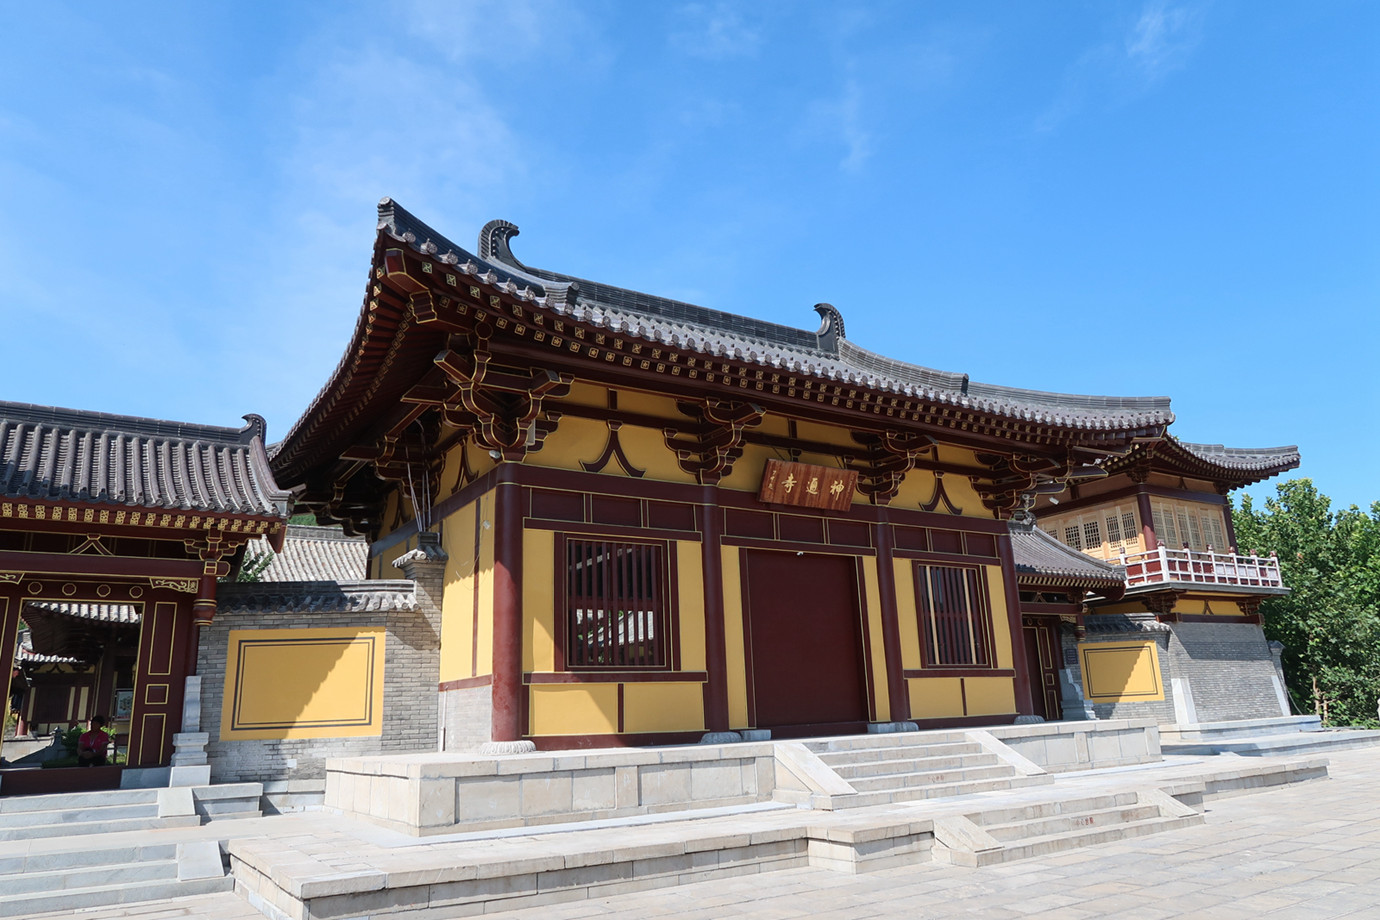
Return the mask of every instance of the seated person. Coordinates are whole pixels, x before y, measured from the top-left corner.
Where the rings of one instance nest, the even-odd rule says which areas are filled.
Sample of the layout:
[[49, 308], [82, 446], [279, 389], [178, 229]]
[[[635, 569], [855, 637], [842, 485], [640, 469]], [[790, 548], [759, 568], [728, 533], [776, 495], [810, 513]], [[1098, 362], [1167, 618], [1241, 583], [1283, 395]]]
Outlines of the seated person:
[[107, 720], [102, 715], [94, 715], [88, 722], [88, 730], [79, 737], [77, 751], [78, 765], [86, 767], [106, 765], [110, 737], [104, 729]]

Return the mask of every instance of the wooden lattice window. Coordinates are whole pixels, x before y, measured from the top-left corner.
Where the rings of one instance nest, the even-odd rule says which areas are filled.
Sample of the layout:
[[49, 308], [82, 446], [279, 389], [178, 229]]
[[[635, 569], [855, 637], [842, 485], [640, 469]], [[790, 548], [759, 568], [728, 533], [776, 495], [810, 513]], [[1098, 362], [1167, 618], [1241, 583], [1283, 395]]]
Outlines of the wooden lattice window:
[[987, 666], [990, 662], [990, 619], [978, 569], [969, 567], [916, 564], [918, 616], [920, 620], [925, 664], [930, 667]]
[[669, 661], [668, 636], [667, 569], [665, 547], [658, 544], [629, 543], [567, 538], [565, 665], [572, 668], [664, 668]]
[[1215, 552], [1223, 553], [1230, 552], [1226, 540], [1223, 515], [1224, 511], [1221, 507], [1188, 502], [1170, 502], [1156, 500], [1153, 506], [1153, 517], [1158, 543], [1172, 549], [1178, 549], [1186, 545], [1195, 552], [1204, 552], [1209, 544]]

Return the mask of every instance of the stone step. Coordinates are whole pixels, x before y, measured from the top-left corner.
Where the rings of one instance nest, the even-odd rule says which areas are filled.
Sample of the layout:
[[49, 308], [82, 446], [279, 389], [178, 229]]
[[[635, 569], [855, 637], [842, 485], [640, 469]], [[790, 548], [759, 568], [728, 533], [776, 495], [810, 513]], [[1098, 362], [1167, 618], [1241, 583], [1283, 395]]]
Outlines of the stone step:
[[900, 732], [887, 734], [872, 734], [809, 740], [803, 742], [807, 748], [816, 753], [864, 750], [883, 750], [901, 747], [934, 747], [949, 744], [970, 744], [963, 732]]
[[149, 902], [158, 902], [196, 895], [233, 891], [234, 879], [228, 875], [220, 878], [179, 881], [175, 879], [126, 882], [117, 884], [23, 894], [0, 898], [0, 917], [21, 917], [64, 910], [75, 912], [86, 909]]
[[1135, 792], [1122, 792], [1095, 796], [1052, 800], [1004, 808], [984, 809], [981, 813], [969, 814], [968, 818], [980, 826], [1012, 824], [1060, 815], [1102, 810], [1138, 804], [1139, 798]]
[[931, 851], [934, 861], [969, 867], [979, 867], [1016, 861], [1155, 833], [1181, 829], [1201, 824], [1204, 820], [1202, 814], [1182, 817], [1152, 817], [1120, 824], [1087, 828], [1016, 841], [1002, 847], [978, 852], [968, 852], [937, 846]]
[[1154, 805], [1128, 805], [1120, 808], [1057, 815], [1002, 825], [983, 824], [983, 829], [994, 838], [1009, 843], [1060, 835], [1075, 832], [1085, 828], [1127, 825], [1148, 819], [1162, 817], [1159, 808]]
[[843, 763], [830, 766], [840, 777], [850, 780], [859, 777], [893, 773], [934, 771], [986, 767], [1001, 763], [994, 754], [968, 754], [963, 755], [924, 757], [900, 760], [891, 759], [853, 763]]
[[1014, 775], [993, 779], [865, 792], [861, 792], [854, 796], [834, 796], [832, 802], [833, 810], [858, 808], [967, 795], [985, 792], [1008, 790], [1025, 786], [1053, 783], [1052, 777], [1046, 776], [1025, 777]]
[[157, 818], [158, 808], [156, 801], [150, 804], [140, 803], [135, 804], [91, 805], [49, 810], [38, 810], [0, 814], [0, 832], [10, 829], [49, 825], [88, 824], [94, 822], [141, 818]]
[[4, 876], [11, 875], [82, 869], [126, 863], [165, 860], [175, 860], [177, 856], [177, 845], [170, 843], [139, 846], [126, 846], [30, 853], [26, 852], [0, 857], [0, 888], [4, 883]]
[[133, 818], [67, 823], [58, 823], [0, 829], [0, 841], [8, 841], [57, 837], [70, 837], [164, 828], [200, 826], [201, 820], [196, 816], [184, 816], [160, 818], [156, 817]]
[[54, 811], [76, 808], [101, 807], [109, 805], [156, 804], [158, 799], [158, 788], [145, 789], [125, 789], [72, 793], [63, 793], [40, 795], [23, 795], [0, 798], [0, 815], [36, 811]]
[[832, 766], [853, 763], [862, 763], [891, 760], [921, 759], [931, 757], [974, 755], [987, 753], [977, 742], [960, 741], [937, 744], [914, 744], [877, 747], [859, 747], [842, 750], [812, 749], [821, 761]]
[[174, 852], [174, 857], [161, 860], [105, 864], [83, 867], [73, 867], [5, 876], [0, 876], [0, 902], [18, 895], [45, 892], [50, 893], [73, 889], [105, 887], [114, 882], [129, 883], [177, 879], [178, 868]]
[[1008, 764], [985, 767], [939, 771], [893, 773], [850, 779], [850, 783], [859, 793], [889, 790], [897, 791], [922, 787], [932, 787], [949, 786], [1011, 777], [1016, 774]]
[[197, 813], [208, 820], [251, 817], [261, 817], [262, 783], [239, 783], [196, 787], [194, 794]]

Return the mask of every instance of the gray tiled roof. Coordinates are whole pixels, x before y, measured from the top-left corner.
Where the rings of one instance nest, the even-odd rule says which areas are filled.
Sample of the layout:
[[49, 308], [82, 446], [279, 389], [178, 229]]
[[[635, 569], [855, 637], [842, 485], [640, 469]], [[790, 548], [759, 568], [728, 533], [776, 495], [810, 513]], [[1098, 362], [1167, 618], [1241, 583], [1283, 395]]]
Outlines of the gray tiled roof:
[[234, 613], [271, 613], [304, 612], [327, 613], [384, 612], [390, 610], [414, 611], [417, 607], [414, 583], [406, 580], [370, 580], [351, 582], [315, 581], [222, 584], [218, 589], [217, 604], [220, 611]]
[[20, 634], [20, 639], [16, 646], [14, 658], [14, 663], [43, 664], [72, 664], [79, 663], [82, 659], [70, 656], [42, 654], [34, 651], [30, 632], [24, 629]]
[[101, 622], [125, 624], [138, 624], [142, 621], [138, 608], [132, 605], [99, 603], [32, 601], [25, 603], [25, 611], [53, 614]]
[[1123, 568], [1111, 565], [1065, 545], [1030, 523], [1011, 520], [1009, 526], [1018, 581], [1042, 584], [1067, 584], [1092, 588], [1124, 586]]
[[1294, 445], [1266, 448], [1229, 448], [1219, 444], [1199, 444], [1173, 439], [1179, 446], [1200, 459], [1226, 468], [1247, 471], [1274, 469], [1284, 466], [1297, 465], [1301, 458], [1298, 448]]
[[248, 425], [239, 429], [196, 425], [0, 401], [0, 498], [63, 501], [175, 510], [285, 517], [288, 494], [276, 486], [264, 447], [264, 419], [245, 415]]
[[970, 382], [966, 374], [946, 372], [885, 358], [844, 339], [842, 315], [828, 304], [815, 307], [825, 321], [817, 333], [766, 322], [523, 265], [512, 253], [508, 241], [519, 232], [514, 224], [492, 220], [481, 232], [477, 257], [454, 244], [388, 198], [379, 204], [380, 230], [479, 277], [490, 273], [495, 282], [555, 313], [627, 336], [711, 355], [744, 360], [768, 367], [1022, 420], [1077, 429], [1118, 430], [1161, 427], [1173, 421], [1168, 398], [1087, 396], [1044, 392]]
[[1154, 613], [1141, 613], [1137, 614], [1093, 614], [1084, 618], [1084, 627], [1088, 634], [1111, 634], [1156, 632], [1167, 633], [1172, 632], [1172, 626], [1158, 621]]
[[270, 562], [258, 575], [258, 582], [358, 581], [367, 576], [368, 544], [363, 537], [346, 536], [341, 528], [298, 525], [288, 525], [282, 552], [274, 554], [264, 538], [251, 545], [245, 563], [252, 557], [261, 558], [265, 554], [270, 555]]

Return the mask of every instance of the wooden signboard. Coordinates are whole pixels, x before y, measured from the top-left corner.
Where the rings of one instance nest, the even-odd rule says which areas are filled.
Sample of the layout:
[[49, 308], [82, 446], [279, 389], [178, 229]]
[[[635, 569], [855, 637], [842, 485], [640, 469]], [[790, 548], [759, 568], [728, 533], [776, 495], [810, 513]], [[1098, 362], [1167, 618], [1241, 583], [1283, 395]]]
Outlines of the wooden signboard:
[[850, 508], [858, 477], [857, 472], [824, 466], [776, 460], [768, 460], [759, 494], [759, 501], [771, 504], [799, 506], [834, 511], [845, 511]]

